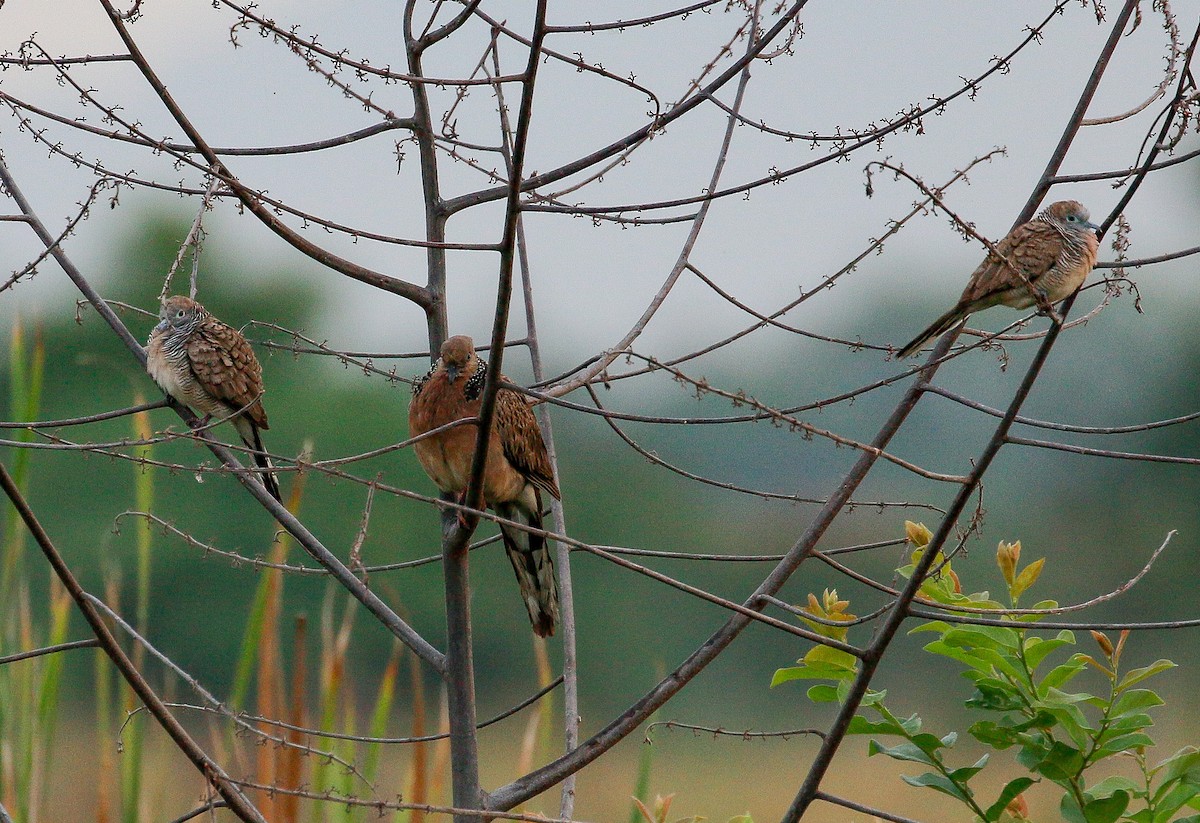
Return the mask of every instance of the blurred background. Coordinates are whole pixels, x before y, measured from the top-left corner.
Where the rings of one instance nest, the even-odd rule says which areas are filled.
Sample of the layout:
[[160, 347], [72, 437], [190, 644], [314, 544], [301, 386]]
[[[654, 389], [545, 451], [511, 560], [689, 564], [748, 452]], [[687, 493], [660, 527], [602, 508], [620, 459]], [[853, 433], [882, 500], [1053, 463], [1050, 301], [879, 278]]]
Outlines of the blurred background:
[[[910, 183], [877, 173], [866, 197], [864, 165], [887, 158], [935, 186], [998, 146], [1006, 150], [946, 192], [946, 203], [990, 239], [1004, 235], [1042, 171], [1110, 29], [1089, 4], [1069, 3], [1001, 73], [877, 146], [714, 203], [690, 261], [743, 304], [770, 313], [848, 264], [921, 197]], [[982, 74], [1053, 13], [1050, 2], [879, 4], [811, 3], [791, 52], [756, 64], [721, 185], [732, 186], [835, 153], [837, 143], [782, 139], [749, 124], [827, 136], [877, 126]], [[1048, 558], [1038, 595], [1071, 604], [1110, 591], [1131, 578], [1173, 529], [1172, 545], [1138, 587], [1086, 614], [1098, 620], [1164, 620], [1200, 617], [1194, 595], [1198, 478], [1192, 466], [1109, 460], [1007, 446], [984, 481], [983, 526], [955, 567], [968, 590], [999, 589], [995, 542], [1021, 539], [1027, 559]], [[345, 97], [273, 38], [235, 26], [238, 15], [219, 3], [146, 3], [131, 30], [170, 90], [213, 146], [285, 145], [326, 138], [377, 122], [380, 115]], [[601, 418], [556, 407], [552, 412], [569, 532], [580, 541], [667, 551], [779, 555], [794, 543], [817, 507], [707, 487], [664, 470], [630, 449]], [[1129, 425], [1194, 412], [1200, 338], [1195, 326], [1195, 257], [1129, 270], [1141, 298], [1123, 294], [1090, 322], [1063, 334], [1024, 411], [1030, 417], [1099, 426]], [[231, 326], [268, 321], [345, 351], [420, 352], [427, 347], [424, 316], [414, 305], [323, 270], [224, 200], [206, 218], [198, 298]], [[533, 211], [525, 220], [545, 371], [559, 375], [616, 343], [644, 310], [680, 253], [690, 224], [637, 225]], [[584, 736], [602, 727], [706, 639], [726, 618], [719, 609], [579, 552], [573, 558]], [[133, 360], [52, 263], [0, 295], [0, 339], [26, 341], [0, 364], [7, 420], [20, 418], [17, 354], [45, 350], [39, 420], [96, 413], [160, 395]], [[784, 321], [819, 335], [879, 345], [901, 344], [952, 303], [983, 253], [940, 213], [923, 215]], [[146, 631], [155, 645], [222, 699], [237, 689], [238, 660], [263, 574], [152, 529]], [[272, 452], [296, 455], [310, 442], [317, 460], [359, 453], [406, 438], [408, 386], [339, 362], [261, 346]], [[306, 211], [365, 230], [420, 239], [424, 224], [415, 147], [398, 131], [317, 154], [229, 160], [245, 182]], [[99, 592], [119, 581], [121, 606], [133, 613], [139, 532], [121, 513], [138, 507], [140, 469], [126, 461], [68, 452], [26, 451], [29, 500], [87, 588]], [[650, 793], [677, 793], [673, 813], [775, 820], [794, 796], [814, 747], [802, 738], [751, 742], [660, 729], [653, 734]], [[804, 498], [826, 498], [857, 453], [765, 423], [683, 426], [627, 422], [621, 430], [665, 461], [717, 481]], [[150, 310], [199, 206], [198, 199], [139, 187], [97, 204], [64, 248], [103, 296]], [[901, 371], [885, 354], [767, 328], [681, 367], [690, 376], [781, 409], [832, 397]], [[795, 638], [752, 626], [658, 717], [731, 730], [823, 727], [830, 717], [791, 683], [769, 690], [771, 674], [806, 651]], [[15, 115], [0, 121], [0, 151], [34, 209], [57, 232], [94, 180], [70, 158], [172, 185], [201, 177], [145, 150], [56, 126], [41, 139]], [[683, 96], [745, 16], [722, 5], [658, 26], [553, 36], [549, 46], [654, 89], [664, 107]], [[545, 172], [640, 127], [653, 107], [645, 95], [550, 60], [540, 73], [527, 169]], [[708, 184], [726, 122], [722, 110], [702, 106], [564, 202], [605, 207], [698, 196]], [[472, 560], [480, 717], [490, 717], [538, 689], [537, 662], [511, 572], [494, 544]], [[201, 541], [252, 559], [270, 554], [274, 523], [228, 478], [189, 470], [153, 471], [152, 512]], [[96, 734], [94, 653], [70, 652], [63, 659], [61, 713], [45, 790], [49, 820], [93, 819], [102, 750], [116, 743]], [[854, 499], [908, 506], [860, 505], [840, 517], [822, 548], [902, 537], [906, 518], [935, 527], [954, 490], [880, 462]], [[375, 65], [401, 64], [399, 4], [263, 3], [257, 12]], [[13, 55], [31, 35], [52, 55], [105, 54], [120, 46], [99, 5], [71, 0], [10, 0], [0, 10], [0, 49]], [[1194, 163], [1152, 174], [1126, 211], [1133, 259], [1195, 246], [1200, 208]], [[634, 349], [663, 361], [682, 356], [755, 322], [686, 272]], [[966, 726], [967, 682], [920, 651], [921, 636], [896, 642], [877, 681], [900, 710], [919, 711], [939, 733]], [[994, 426], [989, 418], [929, 395], [889, 449], [933, 471], [964, 474]], [[1162, 14], [1145, 7], [1141, 24], [1121, 42], [1090, 112], [1097, 117], [1127, 112], [1155, 93], [1169, 55]], [[1188, 630], [1134, 635], [1126, 653], [1136, 666], [1167, 656], [1182, 666], [1159, 683], [1173, 720], [1159, 730], [1163, 756], [1195, 738], [1198, 648]], [[437, 515], [421, 503], [377, 496], [362, 554], [368, 566], [426, 557], [438, 549]], [[900, 782], [891, 763], [858, 762], [866, 741], [849, 740], [828, 789], [932, 821], [950, 807]], [[747, 411], [657, 373], [598, 388], [606, 407], [635, 414], [716, 418]], [[360, 527], [366, 488], [316, 474], [306, 477], [300, 518], [344, 560]], [[991, 406], [1005, 406], [1037, 345], [1032, 341], [952, 360], [937, 382]], [[645, 746], [637, 733], [580, 776], [578, 818], [625, 820]], [[133, 66], [102, 62], [70, 69], [76, 80], [152, 135], [182, 139]], [[487, 339], [495, 300], [495, 254], [450, 253], [450, 330]], [[371, 576], [371, 587], [436, 645], [444, 645], [440, 565], [433, 564]], [[1122, 122], [1085, 127], [1062, 168], [1067, 174], [1131, 166], [1165, 100]], [[393, 651], [388, 633], [359, 616], [346, 651], [345, 704], [364, 726]], [[148, 730], [146, 819], [169, 820], [194, 805], [202, 787]], [[292, 666], [291, 621], [307, 614], [314, 661], [321, 620], [337, 624], [344, 606], [320, 576], [286, 576], [281, 602], [282, 656]], [[809, 424], [868, 441], [906, 388], [903, 381], [800, 416]], [[5, 66], [0, 91], [67, 116], [102, 121], [52, 69]], [[307, 228], [305, 236], [364, 265], [423, 284], [424, 251]], [[772, 564], [655, 560], [650, 566], [736, 601], [750, 592]], [[1118, 437], [1053, 436], [1058, 439], [1122, 451], [1198, 457], [1192, 423]], [[453, 88], [430, 92], [466, 141], [496, 142], [494, 96], [478, 88], [456, 107]], [[883, 601], [830, 570], [807, 562], [783, 592], [792, 603], [834, 587], [861, 615]], [[522, 714], [483, 733], [485, 786], [517, 776], [512, 750], [529, 728]], [[404, 451], [355, 464], [354, 474], [431, 495], [435, 489]], [[490, 36], [482, 25], [429, 56], [427, 74], [454, 78], [470, 71]], [[652, 14], [669, 3], [551, 3], [557, 25]], [[480, 243], [499, 239], [501, 207], [491, 203], [452, 218], [450, 240]], [[0, 228], [2, 268], [16, 271], [41, 251], [30, 231], [16, 222]], [[1079, 198], [1102, 220], [1122, 191], [1099, 181], [1055, 188], [1049, 199]], [[404, 117], [412, 103], [402, 84], [352, 80], [375, 104]], [[392, 735], [410, 731], [417, 685], [401, 675], [386, 725]], [[442, 186], [449, 197], [489, 185], [469, 164], [442, 158]], [[907, 551], [898, 546], [855, 557], [855, 568], [887, 583]], [[25, 560], [31, 614], [46, 622], [47, 571], [32, 553]], [[155, 447], [153, 458], [188, 467], [213, 464], [206, 449], [175, 442]], [[127, 418], [62, 435], [99, 443], [136, 436]], [[484, 3], [484, 9], [518, 30], [528, 30], [529, 3]], [[425, 372], [427, 359], [371, 359], [405, 379]], [[518, 383], [533, 380], [526, 352], [510, 348], [504, 370]], [[559, 751], [557, 713], [533, 750], [541, 763]], [[252, 341], [291, 344], [290, 335], [246, 324]], [[1076, 301], [1076, 316], [1100, 304], [1105, 290], [1094, 284]], [[1017, 316], [997, 308], [971, 325], [996, 330]], [[122, 318], [142, 340], [154, 321], [125, 311]], [[822, 807], [812, 820], [867, 820], [864, 816]], [[1188, 37], [1198, 4], [1173, 3]], [[182, 427], [173, 412], [154, 410], [152, 428]], [[507, 71], [519, 71], [525, 52], [506, 41]], [[525, 336], [525, 314], [514, 306], [510, 336]], [[654, 219], [690, 214], [686, 206], [641, 213]], [[528, 805], [555, 814], [557, 791]], [[404, 780], [402, 755], [380, 785]], [[437, 684], [423, 683], [432, 715]], [[21, 539], [7, 516], [5, 541]], [[68, 637], [85, 636], [75, 614]]]

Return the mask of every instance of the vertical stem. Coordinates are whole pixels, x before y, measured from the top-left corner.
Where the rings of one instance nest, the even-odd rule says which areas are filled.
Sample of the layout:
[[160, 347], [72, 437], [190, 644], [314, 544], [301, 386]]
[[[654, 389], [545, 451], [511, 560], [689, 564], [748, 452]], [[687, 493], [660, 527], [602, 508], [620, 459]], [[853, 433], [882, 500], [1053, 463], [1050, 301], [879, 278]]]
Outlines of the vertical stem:
[[[426, 238], [431, 244], [427, 249], [427, 288], [432, 300], [426, 311], [431, 356], [436, 359], [436, 353], [448, 335], [448, 321], [446, 301], [446, 251], [439, 244], [445, 241], [446, 216], [441, 195], [432, 117], [427, 89], [422, 82], [413, 82], [411, 86], [414, 104], [414, 136], [417, 144], [422, 183], [426, 225]], [[409, 74], [418, 78], [423, 76], [423, 44], [412, 34], [412, 19], [415, 4], [414, 0], [406, 3], [404, 24]]]
[[[569, 547], [555, 541], [555, 562], [558, 582], [560, 610], [560, 635], [563, 649], [564, 713], [564, 749], [567, 754], [578, 747], [580, 720], [578, 696], [578, 667], [576, 649], [576, 628], [573, 601], [573, 588]], [[521, 275], [526, 323], [526, 337], [535, 383], [541, 383], [545, 377], [538, 336], [527, 241], [522, 220], [519, 215], [516, 230], [516, 247]], [[535, 409], [555, 478], [560, 478], [549, 404], [541, 403]], [[505, 158], [511, 174], [512, 154], [512, 136], [502, 84], [497, 82], [495, 89], [497, 96]], [[573, 817], [576, 787], [575, 773], [565, 778], [562, 784], [559, 817], [566, 819]], [[555, 533], [567, 535], [564, 508], [560, 500], [550, 498], [550, 504]], [[493, 71], [497, 76], [501, 73], [497, 48], [492, 42]]]
[[[471, 638], [468, 541], [478, 521], [477, 516], [468, 514], [462, 524], [457, 511], [447, 509], [443, 514], [443, 563], [445, 571], [447, 619], [449, 638], [446, 673], [448, 680], [451, 720], [451, 750], [455, 805], [461, 808], [480, 809], [485, 799], [479, 787]], [[516, 126], [500, 255], [495, 313], [491, 338], [490, 363], [481, 398], [477, 436], [471, 470], [464, 497], [467, 506], [475, 510], [484, 504], [483, 481], [500, 380], [511, 298], [517, 227], [520, 210], [520, 186], [531, 118], [535, 83], [545, 31], [546, 0], [538, 0], [528, 59], [522, 83], [522, 98]], [[456, 823], [475, 823], [466, 815], [456, 817]]]
[[[573, 600], [573, 589], [569, 547], [557, 541], [555, 559], [559, 591], [561, 637], [563, 653], [564, 705], [564, 749], [569, 753], [578, 746], [580, 723], [578, 695], [578, 667], [576, 649], [576, 629]], [[531, 278], [523, 225], [518, 226], [518, 246], [527, 321], [527, 337], [535, 383], [542, 382], [545, 376], [536, 329]], [[543, 435], [550, 463], [557, 479], [559, 472], [549, 404], [542, 403], [535, 409]], [[574, 815], [575, 775], [571, 774], [563, 782], [559, 817], [569, 819]], [[562, 501], [551, 498], [550, 503], [555, 533], [568, 535]]]
[[[452, 788], [453, 805], [465, 809], [479, 809], [484, 795], [480, 787], [470, 604], [469, 551], [466, 540], [456, 540], [458, 511], [445, 508], [442, 512], [442, 536], [444, 583], [448, 640], [443, 674], [446, 682], [450, 727]], [[440, 190], [433, 122], [427, 90], [424, 84], [415, 81], [412, 85], [414, 105], [415, 134], [420, 162], [426, 223], [426, 239], [433, 244], [444, 243], [446, 220]], [[446, 298], [446, 256], [444, 248], [432, 244], [427, 250], [427, 289], [433, 299], [426, 310], [431, 359], [436, 359], [438, 350], [449, 334]], [[404, 30], [409, 71], [415, 78], [423, 76], [423, 52], [427, 44], [413, 33], [414, 0], [405, 5]], [[455, 823], [477, 823], [477, 819], [467, 815], [455, 815]], [[457, 495], [443, 492], [442, 499], [454, 501]]]
[[[479, 809], [482, 799], [479, 775], [470, 601], [468, 546], [465, 542], [452, 540], [458, 526], [456, 509], [446, 509], [442, 511], [443, 529], [443, 565], [447, 620], [446, 676], [450, 727], [452, 788], [453, 803], [457, 808]], [[455, 823], [477, 823], [477, 817], [455, 815]], [[444, 494], [443, 498], [454, 499], [455, 494]]]

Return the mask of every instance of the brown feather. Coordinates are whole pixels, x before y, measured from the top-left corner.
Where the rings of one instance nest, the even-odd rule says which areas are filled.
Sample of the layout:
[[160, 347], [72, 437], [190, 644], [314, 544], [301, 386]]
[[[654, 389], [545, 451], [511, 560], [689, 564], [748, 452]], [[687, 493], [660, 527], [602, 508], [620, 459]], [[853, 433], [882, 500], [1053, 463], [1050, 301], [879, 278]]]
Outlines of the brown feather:
[[[1008, 299], [1016, 299], [1015, 295], [1007, 299], [993, 299], [1017, 290], [1025, 290], [1029, 300], [1026, 307], [1036, 302], [1022, 281], [1018, 271], [1034, 284], [1053, 268], [1061, 253], [1062, 241], [1057, 230], [1048, 223], [1031, 221], [1016, 228], [995, 246], [1000, 255], [990, 252], [973, 274], [959, 301], [959, 309], [968, 313], [1000, 302], [1012, 306]], [[1008, 260], [1017, 267], [1015, 272]]]
[[495, 432], [500, 438], [506, 458], [519, 472], [540, 489], [558, 499], [562, 498], [555, 480], [548, 453], [538, 425], [533, 413], [523, 396], [510, 389], [498, 389], [495, 417], [496, 425]]
[[[504, 388], [498, 390], [483, 477], [483, 502], [505, 519], [542, 529], [540, 490], [561, 499], [549, 457], [534, 415], [521, 394]], [[475, 354], [470, 337], [452, 337], [442, 346], [442, 355], [429, 373], [414, 384], [409, 411], [409, 433], [413, 438], [460, 419], [479, 417], [482, 400], [482, 387], [487, 367]], [[558, 594], [551, 553], [544, 537], [501, 524], [502, 537], [535, 633], [544, 637], [553, 634], [558, 615]], [[428, 475], [443, 492], [462, 494], [469, 483], [477, 436], [478, 424], [463, 424], [413, 443], [414, 452]]]
[[948, 331], [974, 312], [997, 305], [1023, 309], [1045, 302], [1053, 304], [1068, 297], [1080, 287], [1095, 264], [1098, 247], [1097, 227], [1088, 222], [1088, 211], [1079, 202], [1070, 200], [1052, 203], [1034, 219], [1015, 228], [999, 242], [972, 274], [958, 302], [897, 353], [899, 359], [916, 353], [927, 341]]
[[260, 365], [249, 343], [239, 331], [209, 316], [187, 340], [186, 347], [192, 369], [200, 386], [211, 395], [237, 409], [245, 409], [245, 413], [259, 429], [269, 429], [266, 413], [261, 402], [263, 388]]

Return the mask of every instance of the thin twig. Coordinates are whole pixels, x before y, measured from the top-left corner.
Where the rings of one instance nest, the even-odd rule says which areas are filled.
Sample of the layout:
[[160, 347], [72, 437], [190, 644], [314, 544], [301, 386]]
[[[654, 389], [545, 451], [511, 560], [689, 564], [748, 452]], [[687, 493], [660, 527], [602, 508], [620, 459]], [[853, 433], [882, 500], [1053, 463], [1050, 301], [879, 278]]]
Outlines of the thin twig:
[[49, 654], [80, 648], [92, 648], [100, 646], [100, 641], [94, 638], [67, 642], [0, 657], [0, 665], [6, 664]]

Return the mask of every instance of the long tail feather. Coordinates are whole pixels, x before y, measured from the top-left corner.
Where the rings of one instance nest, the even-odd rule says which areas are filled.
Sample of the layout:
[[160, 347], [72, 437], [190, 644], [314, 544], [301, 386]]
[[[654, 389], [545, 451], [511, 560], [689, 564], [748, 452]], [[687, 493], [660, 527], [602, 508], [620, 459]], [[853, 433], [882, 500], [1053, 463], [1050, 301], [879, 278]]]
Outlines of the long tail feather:
[[926, 342], [943, 334], [948, 331], [965, 318], [969, 312], [965, 312], [960, 306], [956, 306], [937, 319], [919, 335], [898, 351], [897, 355], [898, 359], [906, 358], [916, 353]]
[[245, 445], [249, 448], [254, 450], [253, 458], [255, 465], [264, 470], [258, 473], [259, 478], [268, 492], [282, 505], [283, 501], [272, 463], [265, 452], [258, 427], [244, 418], [240, 417], [235, 419], [235, 425]]
[[[517, 578], [519, 588], [535, 634], [542, 637], [553, 636], [559, 613], [559, 597], [551, 553], [543, 537], [502, 524], [500, 528], [505, 548]], [[517, 503], [496, 504], [495, 510], [502, 517], [540, 529], [542, 525], [540, 510], [532, 511]]]

